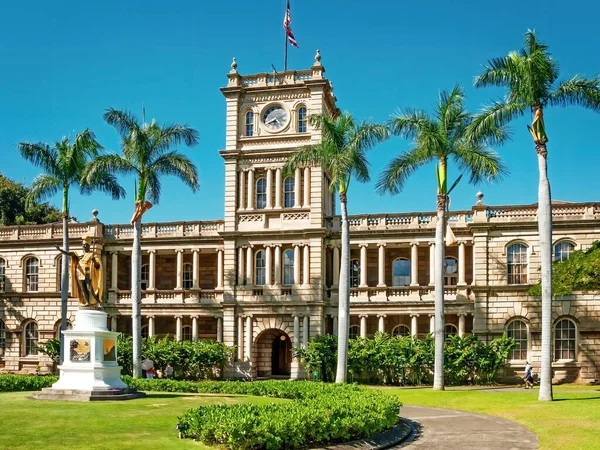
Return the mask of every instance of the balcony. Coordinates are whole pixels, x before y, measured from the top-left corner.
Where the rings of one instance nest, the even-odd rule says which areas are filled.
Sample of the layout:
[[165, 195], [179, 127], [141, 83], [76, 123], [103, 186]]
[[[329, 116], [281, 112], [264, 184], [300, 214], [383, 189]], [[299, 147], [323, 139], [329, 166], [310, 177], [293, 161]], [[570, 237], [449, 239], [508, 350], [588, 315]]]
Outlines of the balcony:
[[[156, 290], [154, 291], [142, 291], [142, 305], [155, 304], [175, 305], [176, 304], [222, 304], [223, 296], [221, 291], [213, 290]], [[132, 305], [131, 290], [119, 290], [117, 291], [109, 291], [107, 304], [122, 305]]]
[[[350, 303], [364, 303], [368, 302], [373, 303], [434, 303], [434, 286], [416, 286], [414, 287], [386, 287], [350, 288]], [[444, 297], [446, 302], [459, 301], [463, 302], [471, 299], [471, 289], [467, 286], [444, 286]], [[327, 288], [325, 298], [332, 303], [338, 303], [338, 288]]]

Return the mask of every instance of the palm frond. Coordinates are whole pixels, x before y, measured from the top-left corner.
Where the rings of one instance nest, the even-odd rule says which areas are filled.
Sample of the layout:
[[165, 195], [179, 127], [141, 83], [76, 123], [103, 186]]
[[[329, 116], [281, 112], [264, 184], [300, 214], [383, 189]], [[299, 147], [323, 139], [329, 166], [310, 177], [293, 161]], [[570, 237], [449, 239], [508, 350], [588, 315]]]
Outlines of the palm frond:
[[415, 147], [410, 150], [401, 154], [393, 159], [382, 173], [376, 185], [376, 190], [379, 194], [390, 193], [394, 195], [401, 192], [407, 180], [417, 169], [433, 160], [433, 157], [427, 149], [422, 147]]
[[574, 105], [581, 106], [600, 113], [600, 77], [588, 79], [577, 75], [570, 79], [560, 82], [557, 88], [550, 95], [548, 99], [549, 104], [555, 106], [567, 106]]
[[136, 118], [133, 114], [127, 111], [120, 111], [112, 108], [108, 108], [103, 116], [104, 119], [109, 125], [114, 126], [123, 139], [137, 133], [142, 129]]
[[145, 199], [147, 197], [150, 201], [156, 205], [160, 202], [161, 184], [159, 176], [156, 172], [152, 171], [153, 172], [145, 172], [145, 179], [139, 181], [146, 186], [144, 196]]
[[55, 176], [59, 176], [60, 171], [57, 164], [58, 158], [58, 153], [56, 149], [44, 143], [19, 143], [18, 146], [22, 157], [47, 173]]
[[494, 181], [499, 180], [508, 174], [507, 168], [497, 153], [481, 144], [478, 145], [471, 142], [465, 142], [456, 147], [452, 153], [451, 156], [459, 168], [460, 171], [469, 175], [469, 183], [473, 184], [477, 184], [483, 181]]
[[104, 155], [101, 155], [95, 158], [86, 165], [81, 178], [82, 185], [86, 186], [91, 184], [104, 177], [114, 174], [134, 174], [139, 175], [139, 170], [131, 161], [119, 155], [113, 154], [108, 154]]
[[294, 171], [297, 167], [316, 166], [328, 167], [329, 156], [329, 152], [327, 148], [328, 143], [320, 143], [322, 144], [311, 146], [304, 146], [294, 153], [291, 156], [284, 166], [283, 173], [287, 176], [293, 176]]
[[511, 120], [519, 116], [523, 116], [528, 109], [528, 105], [524, 103], [514, 103], [503, 100], [499, 100], [490, 105], [484, 107], [482, 111], [473, 118], [466, 131], [469, 141], [476, 142], [481, 140], [501, 142], [509, 137], [505, 127]]
[[516, 64], [520, 58], [514, 53], [506, 57], [498, 58], [494, 58], [488, 61], [484, 68], [484, 72], [475, 78], [474, 83], [474, 87], [498, 86], [512, 86], [516, 81]]
[[115, 201], [125, 197], [126, 195], [125, 189], [119, 184], [115, 175], [109, 172], [95, 171], [92, 177], [83, 177], [80, 181], [80, 190], [82, 194], [88, 195], [97, 190], [110, 195]]
[[436, 126], [424, 110], [417, 110], [409, 109], [404, 113], [400, 112], [392, 116], [388, 122], [388, 126], [392, 134], [405, 138], [412, 139], [423, 132], [423, 130], [434, 130]]
[[199, 182], [196, 168], [190, 159], [176, 151], [172, 151], [163, 155], [157, 159], [150, 165], [146, 168], [149, 174], [160, 175], [172, 175], [177, 177], [189, 187], [195, 193], [199, 188]]
[[41, 174], [35, 178], [29, 189], [26, 200], [26, 205], [31, 206], [56, 194], [63, 186], [62, 180], [49, 174]]

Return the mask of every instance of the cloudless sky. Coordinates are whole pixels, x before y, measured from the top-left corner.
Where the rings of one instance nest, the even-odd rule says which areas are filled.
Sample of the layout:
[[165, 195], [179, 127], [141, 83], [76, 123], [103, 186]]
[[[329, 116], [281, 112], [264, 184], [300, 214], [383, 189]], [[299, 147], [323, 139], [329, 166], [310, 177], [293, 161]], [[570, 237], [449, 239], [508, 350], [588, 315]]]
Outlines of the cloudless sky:
[[[184, 122], [200, 131], [200, 145], [192, 149], [181, 148], [198, 166], [202, 189], [194, 195], [177, 179], [165, 179], [160, 204], [145, 214], [144, 221], [207, 220], [223, 218], [224, 165], [217, 151], [224, 147], [225, 101], [218, 88], [225, 86], [232, 57], [236, 57], [241, 75], [269, 71], [272, 64], [282, 69], [284, 38], [282, 24], [286, 0], [232, 1], [131, 1], [32, 0], [25, 2], [3, 2], [0, 26], [0, 172], [28, 185], [40, 171], [20, 158], [16, 144], [22, 141], [53, 142], [89, 127], [108, 151], [119, 151], [119, 140], [115, 130], [102, 120], [106, 108], [128, 109], [140, 116], [144, 104], [147, 120], [154, 118], [161, 123]], [[521, 48], [524, 31], [534, 28], [560, 63], [562, 79], [578, 73], [593, 77], [600, 72], [600, 40], [597, 31], [600, 3], [586, 0], [573, 4], [555, 0], [539, 3], [507, 0], [503, 2], [443, 1], [411, 2], [392, 0], [351, 1], [291, 0], [292, 26], [301, 49], [290, 49], [288, 69], [308, 69], [313, 63], [315, 50], [320, 48], [327, 77], [332, 81], [340, 108], [358, 117], [382, 122], [401, 108], [416, 107], [431, 110], [440, 91], [459, 83], [466, 87], [468, 109], [476, 111], [486, 102], [503, 94], [499, 89], [473, 89], [472, 82], [487, 60]], [[549, 172], [554, 200], [600, 201], [595, 186], [598, 178], [600, 114], [574, 107], [547, 110], [545, 116], [549, 139]], [[452, 209], [468, 209], [476, 202], [475, 192], [483, 190], [486, 204], [527, 204], [537, 202], [537, 160], [527, 128], [528, 116], [512, 123], [513, 140], [497, 150], [505, 159], [511, 175], [499, 184], [472, 187], [463, 180], [452, 196]], [[435, 209], [436, 180], [433, 166], [422, 167], [409, 181], [403, 194], [393, 197], [375, 195], [374, 182], [390, 157], [410, 147], [410, 142], [394, 138], [370, 152], [373, 183], [351, 185], [349, 213], [431, 211]], [[71, 194], [71, 211], [80, 221], [91, 218], [91, 209], [97, 208], [104, 223], [127, 223], [132, 215], [132, 194], [117, 203], [97, 192], [89, 197]], [[122, 179], [125, 188], [132, 193], [133, 179]], [[450, 167], [450, 177], [454, 180], [457, 171]], [[58, 197], [49, 201], [60, 207]]]

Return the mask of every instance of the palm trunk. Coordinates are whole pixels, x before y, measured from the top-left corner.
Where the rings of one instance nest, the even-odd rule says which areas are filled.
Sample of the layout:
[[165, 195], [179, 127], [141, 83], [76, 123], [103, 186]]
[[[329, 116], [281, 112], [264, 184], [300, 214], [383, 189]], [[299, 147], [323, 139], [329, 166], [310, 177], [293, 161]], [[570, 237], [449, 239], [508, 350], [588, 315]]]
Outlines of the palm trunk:
[[539, 397], [540, 401], [553, 401], [552, 382], [552, 211], [550, 186], [547, 174], [547, 150], [545, 144], [536, 144], [536, 150], [538, 154], [539, 172], [538, 205], [538, 226], [541, 258], [542, 304], [541, 372]]
[[444, 307], [444, 264], [445, 246], [444, 239], [446, 199], [446, 194], [438, 194], [437, 203], [437, 217], [435, 241], [435, 287], [434, 291], [435, 301], [434, 305], [435, 311], [434, 325], [435, 331], [434, 335], [435, 339], [434, 368], [434, 390], [444, 390], [444, 357], [443, 353], [444, 339], [444, 324], [445, 320]]
[[[64, 253], [62, 255], [61, 280], [61, 312], [60, 335], [60, 364], [64, 364], [66, 351], [65, 346], [65, 341], [63, 332], [67, 329], [67, 313], [68, 301], [69, 279], [69, 273], [70, 259], [68, 255]], [[69, 214], [68, 207], [68, 188], [63, 188], [63, 225], [63, 250], [68, 253], [69, 251], [69, 239], [68, 218]]]
[[141, 250], [141, 217], [134, 222], [133, 243], [131, 265], [131, 283], [132, 315], [133, 359], [133, 378], [141, 378], [141, 310], [141, 263], [142, 259]]
[[338, 298], [339, 296], [338, 319], [338, 358], [336, 376], [336, 383], [345, 383], [347, 380], [347, 358], [349, 335], [349, 315], [350, 303], [349, 288], [350, 246], [349, 227], [347, 215], [347, 198], [345, 193], [340, 193], [341, 215], [341, 238], [342, 242], [341, 249], [341, 267], [339, 279]]

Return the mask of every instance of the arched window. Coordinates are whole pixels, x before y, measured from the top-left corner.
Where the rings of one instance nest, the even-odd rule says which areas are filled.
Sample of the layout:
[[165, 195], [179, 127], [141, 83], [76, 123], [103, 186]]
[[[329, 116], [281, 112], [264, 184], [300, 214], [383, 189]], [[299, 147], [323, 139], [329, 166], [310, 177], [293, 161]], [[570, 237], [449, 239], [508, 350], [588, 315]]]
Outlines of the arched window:
[[[61, 320], [58, 320], [55, 325], [54, 330], [55, 335], [55, 339], [60, 340], [61, 332]], [[72, 325], [68, 320], [67, 323], [66, 330], [70, 330], [72, 329]]]
[[510, 352], [509, 359], [516, 360], [527, 360], [528, 346], [528, 332], [526, 323], [521, 320], [512, 320], [507, 327], [507, 336], [514, 339], [517, 344], [517, 346]]
[[528, 258], [527, 251], [527, 247], [523, 244], [517, 243], [509, 246], [507, 250], [507, 280], [509, 285], [518, 284], [527, 284], [527, 262]]
[[306, 107], [303, 106], [298, 109], [298, 132], [301, 133], [306, 133], [307, 131], [307, 121], [308, 123], [307, 111]]
[[31, 257], [26, 260], [25, 265], [25, 282], [26, 280], [25, 288], [26, 292], [37, 292], [39, 287], [39, 260], [35, 257]]
[[350, 287], [358, 287], [360, 282], [360, 263], [358, 259], [352, 259], [350, 262]]
[[393, 261], [393, 275], [392, 286], [409, 286], [411, 279], [411, 264], [409, 260], [404, 258], [400, 258]]
[[266, 264], [265, 251], [260, 250], [255, 253], [255, 285], [260, 286], [265, 285], [266, 281]]
[[570, 255], [575, 249], [575, 247], [573, 243], [566, 241], [561, 241], [555, 245], [554, 250], [554, 261], [562, 262], [568, 259]]
[[141, 328], [141, 338], [144, 339], [148, 339], [149, 335], [149, 325], [143, 325]]
[[295, 283], [294, 276], [294, 249], [286, 249], [283, 254], [283, 285], [292, 285]]
[[360, 326], [356, 325], [353, 325], [349, 327], [349, 339], [355, 339], [359, 337], [360, 335]]
[[455, 325], [451, 324], [446, 324], [444, 328], [444, 339], [446, 340], [451, 335], [456, 335], [457, 333], [457, 328]]
[[574, 322], [568, 319], [561, 319], [556, 323], [555, 328], [554, 349], [555, 347], [555, 360], [576, 360], [576, 327]]
[[38, 342], [38, 326], [36, 322], [30, 320], [25, 327], [24, 332], [24, 356], [34, 356], [38, 354], [37, 346]]
[[284, 181], [284, 207], [289, 208], [293, 207], [295, 202], [295, 177], [287, 177]]
[[452, 257], [446, 257], [444, 260], [444, 285], [454, 286], [457, 285], [457, 281], [458, 263], [456, 258]]
[[253, 136], [254, 122], [254, 113], [251, 111], [247, 111], [245, 114], [245, 136], [249, 137]]
[[0, 320], [0, 356], [3, 356], [4, 354], [6, 333], [6, 329], [4, 321]]
[[409, 336], [411, 335], [411, 331], [409, 327], [407, 325], [401, 324], [396, 326], [395, 326], [392, 331], [392, 337], [401, 336], [399, 337]]
[[266, 187], [267, 183], [265, 178], [259, 178], [256, 182], [256, 209], [264, 209], [266, 206], [267, 191]]
[[141, 288], [142, 290], [146, 290], [148, 289], [149, 281], [149, 265], [144, 263], [141, 267]]
[[6, 262], [4, 259], [0, 258], [0, 292], [4, 292], [6, 288], [6, 284], [5, 280], [6, 274]]
[[190, 290], [193, 286], [193, 267], [192, 263], [184, 263], [183, 266], [183, 289]]
[[189, 325], [184, 325], [182, 328], [181, 337], [182, 341], [191, 341], [192, 339], [192, 327]]

